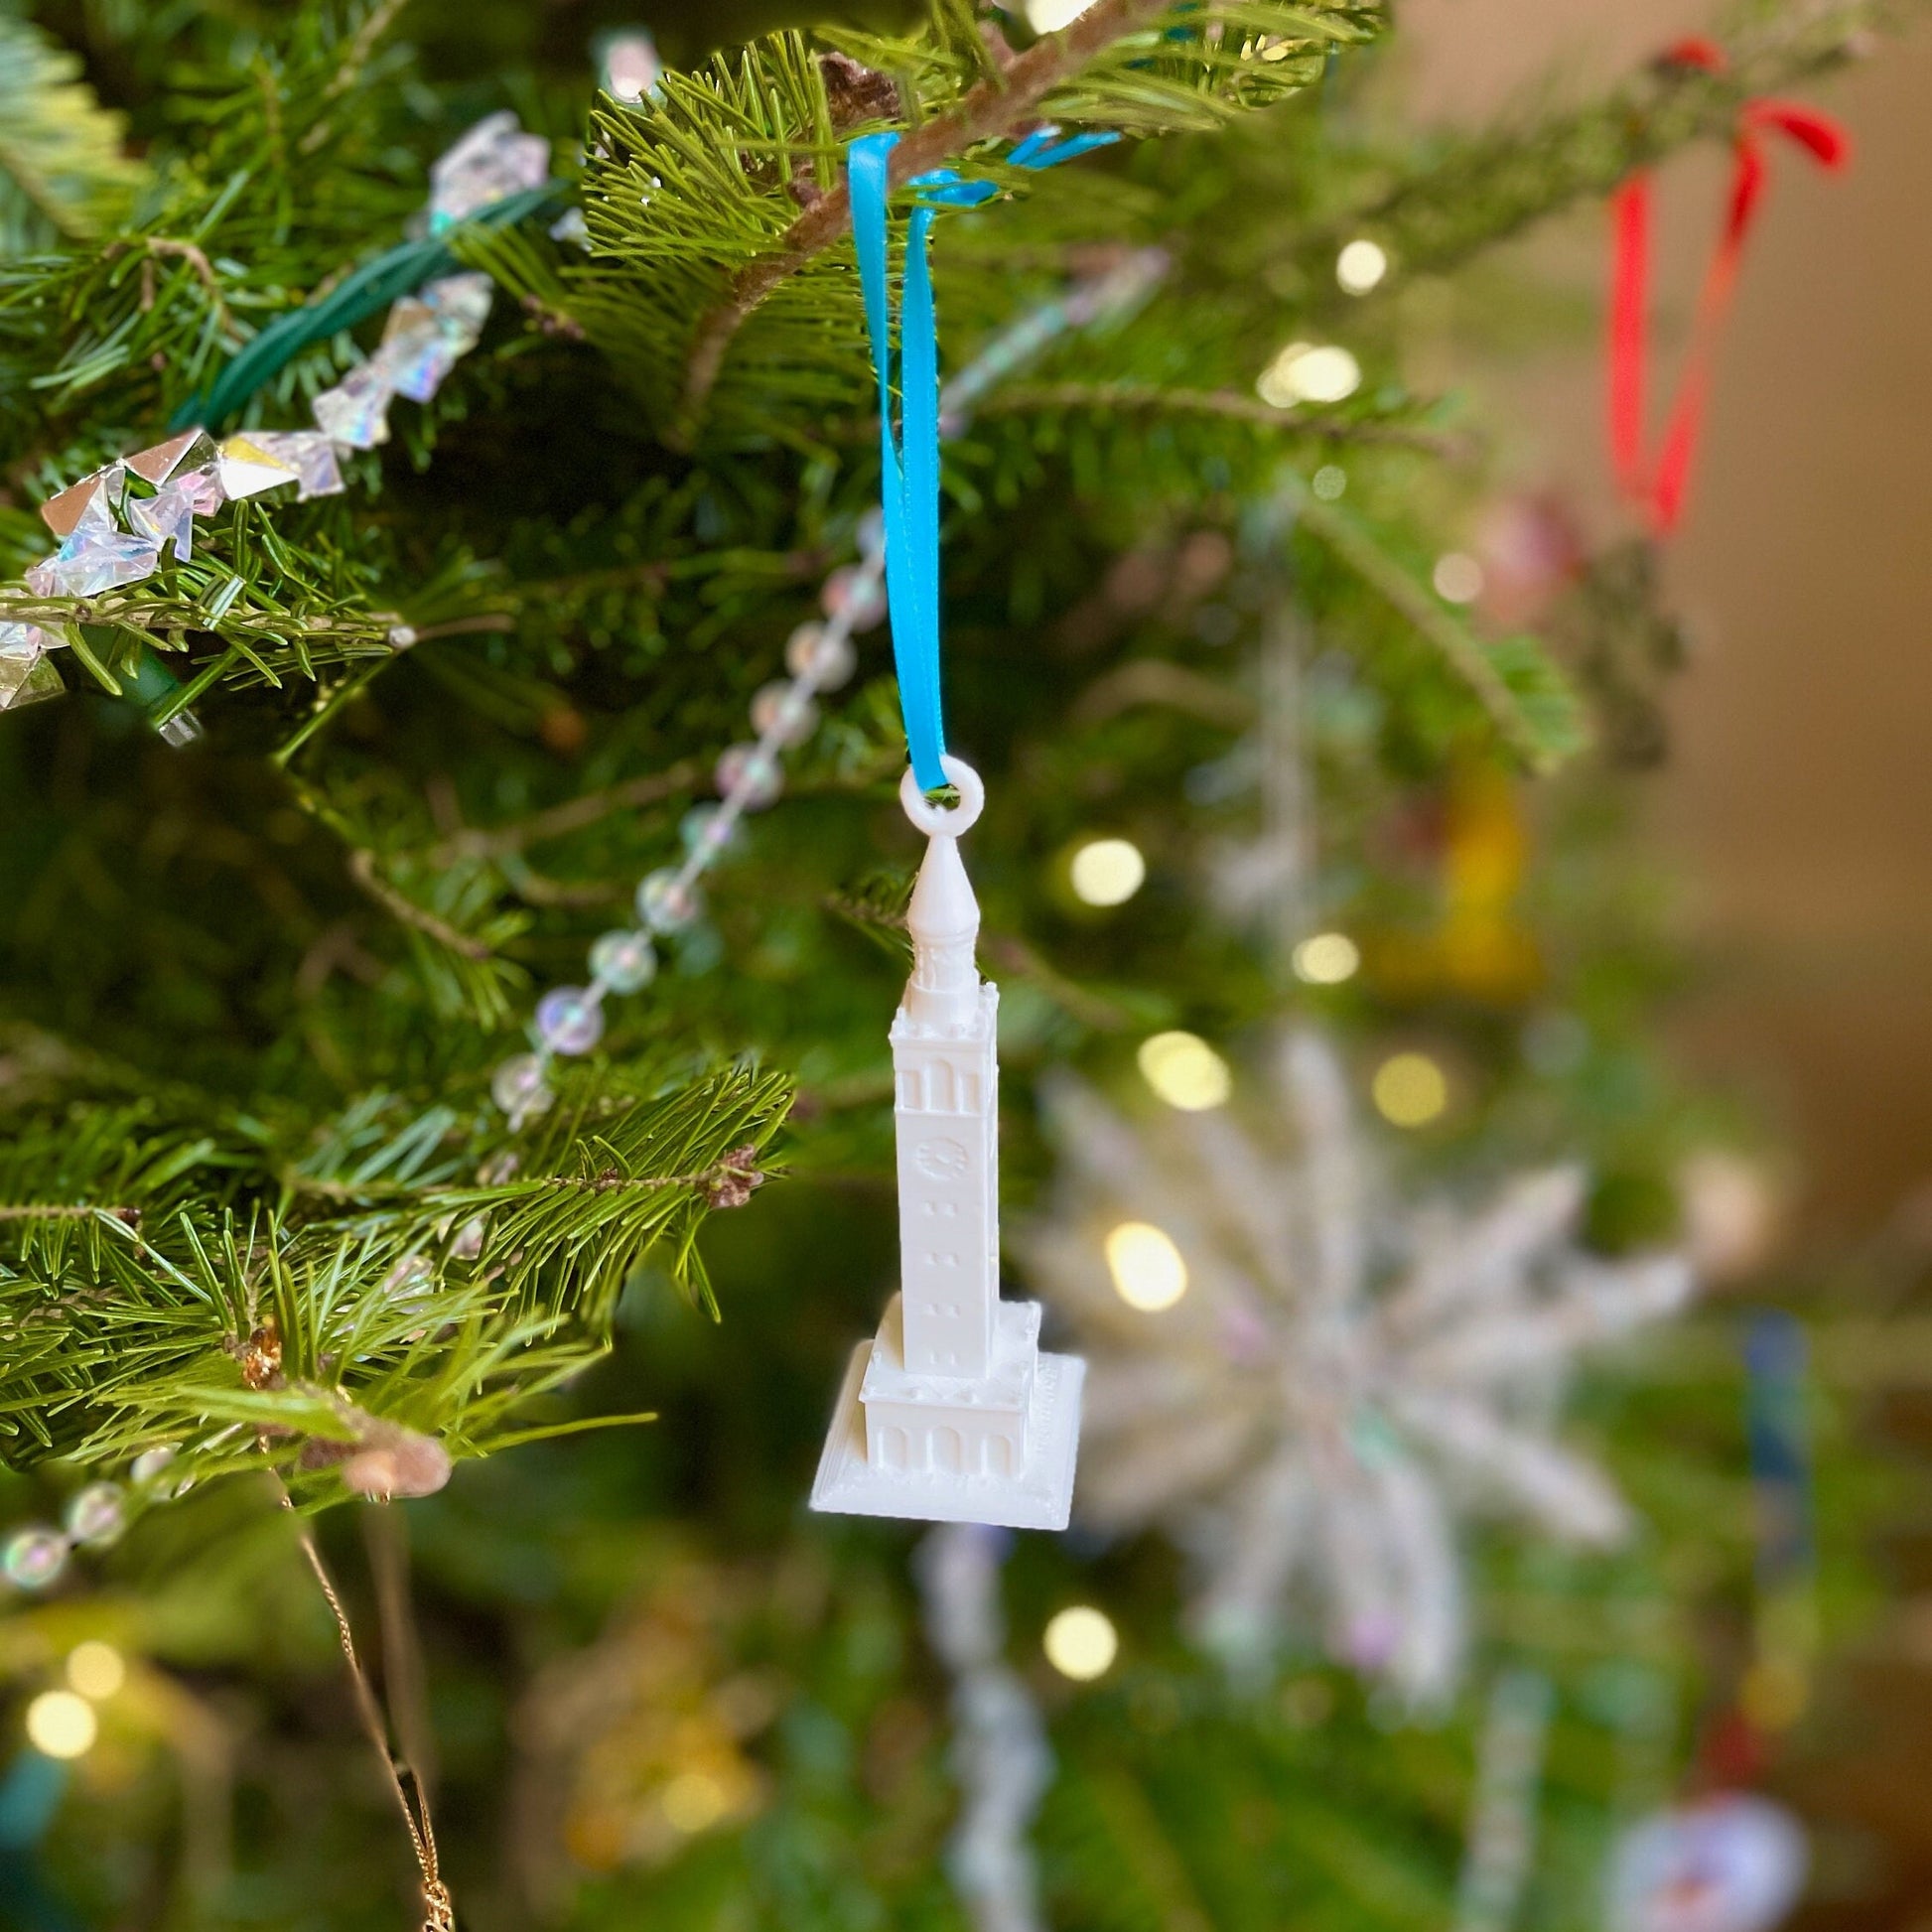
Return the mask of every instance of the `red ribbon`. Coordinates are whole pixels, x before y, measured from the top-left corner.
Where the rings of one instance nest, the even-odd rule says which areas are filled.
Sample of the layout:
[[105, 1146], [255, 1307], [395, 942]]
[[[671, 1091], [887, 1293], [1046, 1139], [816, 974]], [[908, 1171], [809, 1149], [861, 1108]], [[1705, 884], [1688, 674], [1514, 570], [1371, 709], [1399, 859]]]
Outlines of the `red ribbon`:
[[[1711, 381], [1712, 360], [1721, 323], [1732, 296], [1743, 247], [1768, 183], [1767, 137], [1781, 134], [1829, 171], [1842, 168], [1850, 158], [1850, 137], [1836, 120], [1798, 103], [1761, 95], [1743, 103], [1733, 138], [1733, 169], [1725, 222], [1701, 289], [1684, 366], [1652, 468], [1644, 459], [1643, 426], [1647, 382], [1652, 182], [1648, 171], [1634, 174], [1612, 197], [1613, 248], [1609, 322], [1607, 407], [1610, 452], [1619, 490], [1645, 515], [1655, 536], [1668, 535], [1680, 519]], [[1725, 66], [1723, 51], [1707, 40], [1686, 40], [1666, 52], [1665, 62], [1718, 73]]]

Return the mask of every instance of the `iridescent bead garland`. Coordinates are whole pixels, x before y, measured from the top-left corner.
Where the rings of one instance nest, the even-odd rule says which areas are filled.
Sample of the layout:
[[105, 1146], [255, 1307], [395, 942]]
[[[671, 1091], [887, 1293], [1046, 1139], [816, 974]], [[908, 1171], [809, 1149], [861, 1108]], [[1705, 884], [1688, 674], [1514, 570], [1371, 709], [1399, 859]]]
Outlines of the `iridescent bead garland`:
[[636, 925], [604, 933], [590, 948], [590, 984], [552, 988], [537, 1003], [533, 1049], [502, 1062], [492, 1077], [491, 1095], [516, 1128], [551, 1105], [550, 1059], [588, 1052], [602, 1036], [605, 996], [641, 991], [658, 971], [654, 939], [686, 930], [704, 909], [699, 881], [728, 845], [741, 817], [775, 802], [782, 788], [782, 753], [810, 736], [818, 721], [817, 695], [846, 683], [857, 664], [852, 634], [873, 627], [885, 617], [883, 520], [876, 508], [860, 524], [861, 563], [833, 571], [820, 593], [825, 621], [799, 624], [787, 642], [786, 663], [792, 677], [763, 685], [751, 702], [751, 720], [759, 738], [727, 748], [714, 768], [721, 801], [692, 809], [682, 827], [689, 849], [681, 866], [657, 868], [642, 880], [635, 893]]
[[[26, 573], [26, 588], [40, 598], [87, 598], [144, 581], [156, 572], [167, 548], [184, 564], [193, 553], [193, 522], [232, 502], [293, 483], [297, 501], [343, 492], [339, 452], [368, 450], [388, 440], [387, 407], [397, 395], [427, 403], [463, 355], [476, 345], [492, 303], [492, 283], [485, 273], [463, 273], [434, 280], [392, 304], [378, 350], [313, 401], [314, 429], [242, 432], [217, 441], [195, 427], [102, 468], [55, 494], [40, 509], [61, 547]], [[542, 185], [547, 176], [550, 143], [524, 131], [506, 109], [479, 123], [431, 167], [430, 232], [440, 233], [490, 206]], [[47, 654], [73, 641], [69, 625], [0, 621], [0, 712], [58, 694], [63, 686]], [[180, 713], [162, 729], [177, 744], [197, 734], [193, 720]], [[235, 580], [210, 603], [208, 621], [218, 621], [224, 598], [241, 589]], [[400, 626], [390, 638], [399, 649], [414, 639]]]
[[[591, 947], [589, 984], [555, 987], [540, 998], [531, 1029], [532, 1048], [501, 1062], [492, 1075], [491, 1095], [515, 1129], [546, 1110], [555, 1098], [548, 1078], [552, 1059], [588, 1053], [603, 1036], [606, 996], [640, 991], [656, 976], [656, 940], [688, 929], [703, 911], [699, 881], [727, 847], [741, 817], [774, 803], [783, 786], [782, 753], [807, 739], [817, 724], [817, 695], [845, 684], [857, 664], [852, 634], [873, 628], [885, 616], [883, 514], [876, 506], [859, 523], [860, 562], [832, 571], [820, 593], [825, 621], [801, 624], [788, 639], [785, 662], [792, 677], [764, 685], [754, 697], [750, 716], [758, 740], [728, 747], [714, 768], [721, 801], [687, 813], [683, 828], [689, 851], [681, 866], [655, 869], [636, 888], [636, 925], [604, 933]], [[959, 428], [971, 402], [1066, 331], [1119, 317], [1144, 301], [1168, 271], [1170, 258], [1160, 249], [1145, 249], [1036, 306], [1004, 331], [946, 385], [941, 397], [942, 423], [949, 431]]]
[[[20, 1590], [38, 1591], [52, 1587], [64, 1573], [75, 1549], [99, 1549], [113, 1542], [125, 1527], [129, 1493], [127, 1486], [108, 1479], [87, 1484], [72, 1495], [64, 1513], [63, 1526], [30, 1525], [13, 1532], [0, 1547], [0, 1578]], [[163, 1477], [176, 1451], [166, 1447], [151, 1449], [134, 1458], [128, 1477], [134, 1488], [156, 1497], [177, 1492]]]

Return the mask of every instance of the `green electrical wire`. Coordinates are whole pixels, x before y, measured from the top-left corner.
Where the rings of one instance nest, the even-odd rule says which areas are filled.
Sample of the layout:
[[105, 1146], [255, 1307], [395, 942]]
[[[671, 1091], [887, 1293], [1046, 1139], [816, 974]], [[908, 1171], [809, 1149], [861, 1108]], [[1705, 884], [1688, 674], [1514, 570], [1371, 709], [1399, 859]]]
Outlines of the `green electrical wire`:
[[[170, 434], [201, 426], [211, 430], [234, 416], [304, 348], [349, 328], [426, 283], [462, 266], [448, 243], [454, 228], [438, 236], [399, 244], [363, 265], [320, 298], [270, 324], [229, 361], [207, 390], [184, 403], [169, 420]], [[563, 186], [553, 183], [506, 198], [470, 216], [468, 225], [508, 226], [563, 203]], [[178, 692], [177, 682], [152, 650], [144, 650], [136, 666], [131, 691], [151, 717]]]
[[[232, 358], [207, 390], [184, 403], [169, 421], [172, 434], [194, 427], [212, 429], [233, 416], [304, 348], [350, 327], [422, 285], [462, 266], [448, 244], [453, 229], [439, 236], [403, 243], [372, 259], [319, 299], [271, 323]], [[550, 184], [502, 200], [471, 216], [465, 225], [505, 226], [562, 202], [561, 185]]]

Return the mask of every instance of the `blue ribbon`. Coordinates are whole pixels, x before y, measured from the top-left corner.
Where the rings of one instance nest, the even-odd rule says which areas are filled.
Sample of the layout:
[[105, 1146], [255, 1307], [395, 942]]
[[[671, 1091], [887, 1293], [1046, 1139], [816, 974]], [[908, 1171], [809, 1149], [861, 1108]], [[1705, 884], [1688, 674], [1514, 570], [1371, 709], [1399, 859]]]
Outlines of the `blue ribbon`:
[[[889, 160], [899, 134], [889, 131], [857, 137], [848, 146], [848, 180], [857, 256], [879, 393], [886, 575], [895, 660], [909, 756], [917, 784], [928, 793], [947, 786], [940, 673], [939, 464], [939, 394], [936, 330], [929, 260], [929, 234], [936, 207], [975, 206], [1000, 192], [990, 183], [964, 181], [953, 170], [939, 170], [913, 179], [922, 196], [909, 220], [900, 315], [900, 430], [894, 431], [892, 325], [888, 245]], [[1115, 133], [1084, 133], [1056, 143], [1057, 129], [1043, 128], [1027, 137], [1009, 157], [1014, 165], [1036, 169], [1055, 165], [1119, 138]]]
[[916, 207], [909, 225], [900, 315], [902, 427], [897, 438], [893, 428], [891, 304], [888, 277], [888, 158], [900, 137], [893, 131], [859, 137], [848, 146], [848, 173], [856, 248], [879, 392], [886, 572], [895, 658], [908, 748], [916, 780], [926, 792], [943, 788], [945, 741], [939, 677], [938, 400], [936, 330], [928, 256], [932, 207]]

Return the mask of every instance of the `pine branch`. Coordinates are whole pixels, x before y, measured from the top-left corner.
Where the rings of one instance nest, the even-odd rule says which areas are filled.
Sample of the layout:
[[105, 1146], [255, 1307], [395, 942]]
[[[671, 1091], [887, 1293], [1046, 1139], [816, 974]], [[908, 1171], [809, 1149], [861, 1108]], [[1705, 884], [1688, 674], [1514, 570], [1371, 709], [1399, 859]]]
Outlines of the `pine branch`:
[[349, 852], [346, 868], [357, 887], [398, 919], [468, 960], [483, 962], [496, 957], [491, 946], [461, 931], [415, 903], [380, 877], [376, 854], [364, 848]]
[[1453, 462], [1467, 462], [1474, 454], [1469, 440], [1370, 417], [1289, 411], [1237, 391], [1170, 388], [1150, 383], [1119, 381], [1009, 384], [975, 405], [975, 416], [988, 417], [1052, 410], [1208, 416], [1329, 442], [1386, 445], [1417, 450]]
[[[981, 81], [956, 108], [907, 134], [892, 152], [888, 180], [895, 187], [941, 166], [977, 144], [1009, 133], [1034, 114], [1043, 99], [1113, 42], [1167, 12], [1171, 0], [1100, 0], [1063, 32], [1044, 36], [999, 74]], [[849, 191], [842, 185], [823, 195], [768, 248], [733, 274], [724, 297], [699, 320], [685, 365], [680, 415], [665, 439], [676, 447], [689, 447], [735, 333], [777, 287], [850, 230]]]
[[1500, 736], [1533, 770], [1550, 770], [1587, 741], [1581, 708], [1561, 674], [1531, 639], [1490, 642], [1479, 639], [1427, 589], [1419, 583], [1350, 515], [1297, 487], [1297, 521], [1361, 578], [1425, 639], [1477, 700]]
[[1447, 152], [1428, 153], [1402, 179], [1341, 216], [1298, 235], [1293, 252], [1301, 289], [1332, 290], [1334, 253], [1343, 242], [1365, 232], [1384, 242], [1407, 272], [1448, 273], [1480, 251], [1577, 203], [1604, 197], [1630, 174], [1695, 141], [1730, 138], [1745, 100], [1831, 71], [1860, 57], [1875, 32], [1918, 8], [1895, 0], [1814, 0], [1740, 27], [1729, 40], [1725, 71], [1651, 62], [1610, 92], [1581, 107], [1489, 131]]
[[123, 154], [123, 118], [100, 107], [91, 88], [79, 79], [81, 64], [31, 24], [0, 11], [0, 255], [19, 254], [61, 238], [88, 238], [125, 217], [147, 177], [144, 169]]

